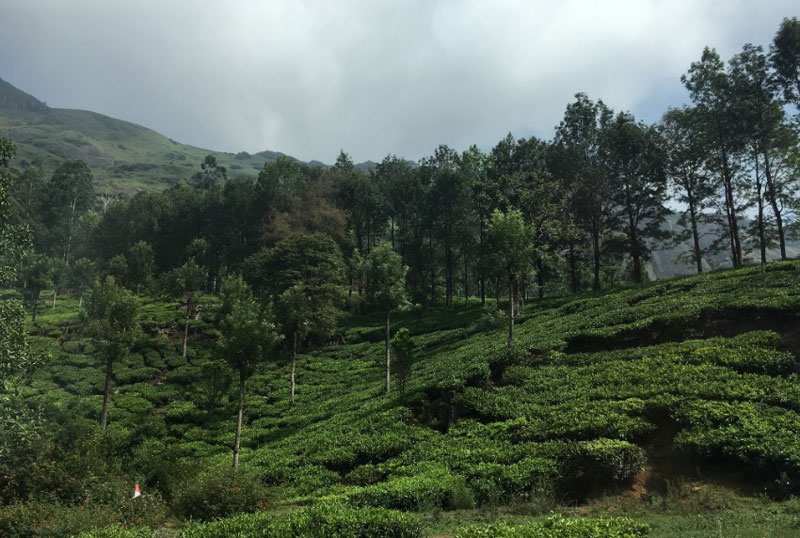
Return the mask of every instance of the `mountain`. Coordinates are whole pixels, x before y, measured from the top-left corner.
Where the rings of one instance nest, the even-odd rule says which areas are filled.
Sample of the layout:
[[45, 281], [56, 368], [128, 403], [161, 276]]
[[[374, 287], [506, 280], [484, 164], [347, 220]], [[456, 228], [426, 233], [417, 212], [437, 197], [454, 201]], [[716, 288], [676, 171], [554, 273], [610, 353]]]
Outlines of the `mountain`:
[[[45, 103], [0, 78], [0, 135], [11, 138], [17, 146], [16, 164], [23, 166], [37, 159], [50, 171], [63, 159], [83, 159], [90, 165], [100, 191], [130, 195], [138, 191], [156, 191], [164, 189], [182, 179], [187, 180], [200, 169], [200, 164], [208, 153], [215, 155], [219, 163], [227, 168], [230, 177], [255, 176], [267, 162], [271, 162], [284, 153], [267, 150], [252, 154], [243, 151], [238, 153], [221, 152], [183, 144], [145, 127], [132, 123], [89, 111], [48, 107]], [[368, 161], [357, 165], [360, 169], [369, 170], [375, 165]], [[327, 167], [323, 162], [311, 161], [310, 166]]]
[[[695, 267], [688, 257], [691, 251], [691, 244], [688, 240], [678, 245], [664, 246], [653, 250], [646, 266], [651, 279], [660, 279], [695, 273]], [[706, 257], [703, 261], [703, 266], [705, 271], [721, 268], [730, 267], [730, 255], [727, 250]], [[702, 248], [707, 248], [715, 238], [710, 225], [701, 225], [699, 230], [701, 237], [700, 242]], [[661, 227], [672, 233], [680, 231], [680, 227], [677, 222], [679, 217], [676, 213], [667, 217]], [[787, 254], [791, 259], [800, 256], [800, 241], [787, 238]], [[757, 263], [760, 255], [756, 248], [745, 249], [745, 259], [747, 263]], [[777, 247], [767, 248], [767, 257], [769, 261], [780, 259], [780, 252]], [[751, 225], [751, 219], [743, 218], [740, 223], [740, 229], [745, 230]]]

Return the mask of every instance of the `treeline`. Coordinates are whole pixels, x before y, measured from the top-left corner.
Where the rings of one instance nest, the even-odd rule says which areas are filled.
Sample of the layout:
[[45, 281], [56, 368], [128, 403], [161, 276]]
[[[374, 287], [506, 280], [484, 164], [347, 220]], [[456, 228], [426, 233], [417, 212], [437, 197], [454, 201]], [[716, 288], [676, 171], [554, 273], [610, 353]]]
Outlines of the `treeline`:
[[[460, 153], [444, 145], [416, 164], [390, 154], [368, 174], [358, 170], [344, 151], [330, 169], [311, 168], [284, 156], [266, 165], [256, 178], [228, 178], [225, 170], [209, 155], [191, 182], [181, 182], [161, 193], [144, 193], [98, 206], [89, 168], [81, 161], [66, 161], [47, 179], [36, 164], [20, 171], [14, 196], [21, 219], [33, 227], [36, 255], [23, 267], [21, 287], [30, 294], [43, 285], [48, 262], [51, 287], [83, 291], [92, 272], [107, 272], [131, 289], [141, 292], [192, 258], [203, 271], [202, 291], [218, 292], [226, 275], [241, 273], [252, 283], [260, 277], [252, 267], [261, 256], [295, 234], [325, 234], [336, 244], [344, 259], [348, 293], [355, 302], [368, 284], [364, 260], [381, 241], [389, 242], [408, 268], [407, 282], [413, 302], [453, 304], [457, 297], [543, 296], [549, 291], [597, 290], [621, 280], [640, 282], [647, 278], [645, 264], [656, 245], [689, 243], [685, 258], [701, 273], [711, 253], [726, 252], [733, 267], [751, 260], [765, 262], [768, 248], [778, 247], [781, 258], [787, 258], [786, 241], [798, 233], [798, 176], [800, 172], [797, 111], [800, 98], [800, 20], [785, 18], [768, 52], [749, 44], [726, 63], [708, 47], [682, 78], [693, 104], [668, 110], [660, 122], [652, 126], [580, 93], [568, 106], [552, 140], [506, 137], [486, 154], [474, 146]], [[499, 261], [486, 234], [494, 211], [519, 212], [527, 228], [525, 257], [512, 272]], [[678, 233], [667, 233], [662, 224], [673, 207], [680, 213]]]

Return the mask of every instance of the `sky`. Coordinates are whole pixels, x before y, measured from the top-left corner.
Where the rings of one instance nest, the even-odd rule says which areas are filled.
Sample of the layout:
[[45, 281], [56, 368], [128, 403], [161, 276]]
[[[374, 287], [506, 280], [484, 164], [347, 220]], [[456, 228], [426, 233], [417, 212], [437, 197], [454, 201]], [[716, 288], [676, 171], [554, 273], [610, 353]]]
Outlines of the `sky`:
[[301, 159], [332, 163], [342, 148], [357, 161], [379, 160], [391, 153], [414, 160], [430, 155], [439, 143], [461, 150], [474, 143], [487, 151], [509, 131], [516, 137], [550, 138], [568, 103], [581, 91], [617, 110], [628, 110], [644, 121], [655, 122], [668, 107], [681, 105], [688, 99], [679, 79], [707, 45], [716, 48], [726, 60], [747, 43], [769, 45], [783, 17], [800, 15], [797, 0], [527, 0], [219, 0], [0, 0], [0, 77], [55, 107], [87, 109], [144, 125], [181, 142], [219, 151], [280, 151]]

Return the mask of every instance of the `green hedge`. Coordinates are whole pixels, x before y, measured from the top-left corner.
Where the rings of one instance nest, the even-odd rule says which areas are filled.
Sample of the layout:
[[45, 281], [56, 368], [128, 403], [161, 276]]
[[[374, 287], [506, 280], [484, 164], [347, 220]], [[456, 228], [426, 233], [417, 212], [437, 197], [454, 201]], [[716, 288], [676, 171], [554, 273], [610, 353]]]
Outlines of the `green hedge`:
[[282, 519], [266, 512], [236, 516], [211, 523], [190, 525], [180, 534], [180, 538], [226, 538], [234, 536], [240, 538], [419, 538], [423, 536], [419, 519], [412, 515], [379, 508], [356, 508], [337, 502], [327, 502], [293, 512]]
[[498, 523], [486, 526], [473, 526], [460, 530], [455, 534], [455, 538], [641, 538], [648, 534], [649, 528], [646, 524], [638, 523], [628, 518], [579, 519], [554, 516], [543, 521], [514, 526], [503, 523]]

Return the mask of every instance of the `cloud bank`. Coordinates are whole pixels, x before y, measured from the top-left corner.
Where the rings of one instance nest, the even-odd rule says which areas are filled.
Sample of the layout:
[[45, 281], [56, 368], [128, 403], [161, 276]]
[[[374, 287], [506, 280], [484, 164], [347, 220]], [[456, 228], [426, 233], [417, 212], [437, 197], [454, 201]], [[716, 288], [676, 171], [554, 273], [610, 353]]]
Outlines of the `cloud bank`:
[[330, 1], [296, 0], [213, 2], [198, 0], [95, 0], [6, 0], [0, 8], [0, 76], [54, 106], [88, 109], [145, 125], [184, 143], [225, 151], [279, 150], [305, 160], [333, 161], [341, 148], [358, 160], [379, 160], [390, 152], [416, 160], [443, 143], [460, 150], [474, 143], [488, 149], [510, 130], [514, 135], [550, 137], [567, 104], [578, 90], [654, 122], [667, 107], [687, 100], [678, 78], [709, 44], [727, 59], [747, 42], [768, 45], [784, 16], [798, 16], [796, 1], [686, 0], [563, 0], [559, 2], [503, 0], [342, 0]]

